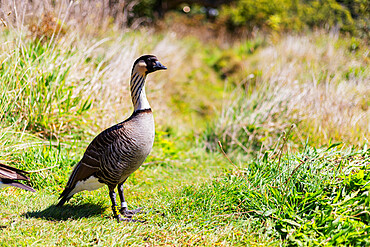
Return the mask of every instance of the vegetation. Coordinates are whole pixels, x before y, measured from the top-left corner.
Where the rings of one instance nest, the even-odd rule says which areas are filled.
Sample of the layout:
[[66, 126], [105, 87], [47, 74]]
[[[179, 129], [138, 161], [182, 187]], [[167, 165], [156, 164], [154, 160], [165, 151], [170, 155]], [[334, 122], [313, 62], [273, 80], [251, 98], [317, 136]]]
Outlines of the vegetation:
[[305, 26], [314, 27], [322, 27], [326, 25], [333, 27], [338, 24], [343, 31], [354, 31], [354, 22], [348, 9], [341, 5], [336, 0], [312, 1], [303, 1], [279, 0], [270, 1], [262, 0], [257, 1], [245, 0], [240, 0], [234, 5], [224, 7], [222, 14], [230, 26], [231, 27], [243, 26], [248, 25], [250, 30], [254, 27], [258, 27], [262, 28], [267, 27], [274, 30], [279, 30], [283, 29], [288, 30], [302, 30]]
[[[368, 146], [370, 114], [369, 48], [367, 39], [341, 34], [335, 30], [308, 31], [304, 34], [282, 34], [280, 27], [267, 35], [256, 34], [254, 38], [233, 40], [216, 38], [199, 39], [204, 30], [191, 26], [195, 19], [188, 22], [191, 35], [180, 33], [175, 24], [168, 26], [171, 30], [147, 29], [119, 31], [113, 22], [97, 16], [101, 27], [93, 28], [87, 18], [75, 27], [72, 16], [77, 17], [76, 6], [70, 6], [71, 19], [49, 12], [40, 14], [38, 22], [32, 19], [19, 24], [14, 12], [3, 18], [5, 25], [0, 36], [0, 162], [30, 171], [31, 184], [38, 192], [31, 193], [14, 188], [0, 190], [0, 246], [139, 245], [174, 245], [229, 246], [248, 245], [295, 246], [338, 245], [369, 246], [370, 176], [370, 150]], [[130, 208], [143, 207], [146, 213], [135, 216], [146, 223], [117, 223], [112, 216], [107, 188], [77, 194], [63, 209], [54, 207], [74, 165], [80, 160], [87, 145], [97, 133], [129, 116], [132, 111], [128, 85], [132, 62], [143, 53], [156, 54], [169, 69], [164, 73], [153, 74], [147, 81], [147, 94], [155, 114], [156, 138], [152, 153], [139, 170], [132, 174], [125, 184], [125, 194]], [[249, 10], [248, 1], [239, 1], [220, 12], [220, 17]], [[352, 20], [357, 24], [355, 13], [364, 14], [351, 2], [341, 1], [340, 14], [350, 10]], [[250, 19], [269, 26], [278, 14], [265, 9], [267, 14]], [[294, 11], [293, 7], [285, 8], [276, 1], [270, 1], [269, 8], [274, 5], [283, 11]], [[340, 1], [323, 1], [335, 7]], [[305, 6], [314, 6], [315, 1], [304, 1]], [[261, 1], [251, 1], [258, 7]]]
[[[352, 245], [368, 245], [369, 215], [365, 208], [369, 208], [369, 150], [364, 149], [357, 151], [334, 148], [339, 144], [333, 144], [325, 150], [319, 150], [306, 147], [301, 151], [294, 154], [266, 153], [260, 158], [240, 168], [199, 186], [187, 186], [174, 195], [181, 200], [171, 203], [169, 210], [177, 218], [181, 220], [198, 219], [200, 225], [207, 229], [215, 229], [217, 225], [225, 226], [233, 223], [246, 221], [247, 231], [239, 229], [232, 234], [241, 243], [248, 244], [261, 241], [261, 237], [267, 243], [278, 243], [277, 239], [283, 239], [286, 245], [319, 245], [324, 243], [336, 246], [341, 244]], [[220, 217], [223, 223], [218, 222]]]
[[322, 145], [334, 140], [359, 145], [368, 142], [370, 117], [368, 111], [370, 89], [368, 85], [369, 74], [366, 44], [357, 54], [351, 47], [356, 39], [345, 40], [317, 33], [309, 36], [287, 36], [274, 46], [263, 49], [255, 54], [249, 56], [245, 63], [240, 65], [242, 69], [244, 78], [240, 80], [234, 96], [224, 106], [219, 118], [206, 134], [205, 139], [213, 149], [217, 148], [215, 137], [223, 141], [226, 149], [230, 147], [235, 150], [254, 153], [272, 147], [281, 134], [293, 124], [297, 126], [296, 130], [293, 134], [292, 139], [296, 147], [302, 147], [307, 141], [311, 145]]

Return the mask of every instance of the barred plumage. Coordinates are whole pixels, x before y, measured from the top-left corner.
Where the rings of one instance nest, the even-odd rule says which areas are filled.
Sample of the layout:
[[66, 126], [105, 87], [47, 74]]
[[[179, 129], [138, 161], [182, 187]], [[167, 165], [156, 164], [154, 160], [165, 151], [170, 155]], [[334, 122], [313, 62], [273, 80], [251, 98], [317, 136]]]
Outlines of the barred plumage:
[[30, 179], [25, 175], [29, 173], [28, 172], [8, 166], [9, 165], [0, 164], [0, 188], [10, 186], [12, 186], [24, 189], [32, 192], [36, 191], [31, 187], [27, 185], [21, 183], [16, 180], [18, 180], [25, 181]]
[[[134, 112], [128, 119], [105, 130], [95, 137], [86, 150], [83, 157], [73, 170], [67, 183], [65, 190], [62, 192], [58, 206], [61, 206], [75, 194], [83, 190], [94, 190], [106, 185], [108, 186], [114, 214], [118, 221], [131, 219], [124, 219], [121, 214], [131, 218], [135, 210], [129, 211], [123, 195], [123, 183], [127, 180], [128, 176], [138, 169], [152, 149], [154, 138], [154, 121], [151, 109], [145, 93], [145, 81], [147, 74], [157, 70], [166, 69], [153, 55], [144, 55], [137, 59], [133, 66], [130, 84], [131, 96], [134, 107]], [[117, 186], [121, 201], [121, 209], [117, 211], [116, 196], [114, 190]]]

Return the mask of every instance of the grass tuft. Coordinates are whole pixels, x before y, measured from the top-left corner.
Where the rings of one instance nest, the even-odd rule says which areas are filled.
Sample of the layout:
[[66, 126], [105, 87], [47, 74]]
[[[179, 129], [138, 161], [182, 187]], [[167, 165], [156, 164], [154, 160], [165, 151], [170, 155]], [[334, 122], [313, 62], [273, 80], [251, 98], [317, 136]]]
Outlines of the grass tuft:
[[[251, 228], [256, 229], [267, 224], [271, 227], [263, 227], [265, 235], [272, 239], [277, 237], [289, 245], [299, 245], [303, 243], [314, 245], [326, 243], [332, 245], [366, 245], [370, 243], [367, 237], [370, 217], [369, 211], [370, 203], [368, 194], [370, 187], [369, 181], [370, 177], [370, 149], [359, 150], [339, 148], [332, 146], [326, 149], [318, 149], [307, 147], [302, 151], [294, 154], [284, 154], [281, 160], [273, 158], [268, 153], [253, 162], [242, 165], [241, 169], [228, 171], [225, 175], [203, 184], [187, 186], [175, 193], [176, 200], [168, 205], [168, 213], [177, 219], [183, 221], [197, 222], [200, 226], [209, 229], [217, 229], [217, 223], [211, 222], [216, 219], [223, 219], [227, 225], [231, 221], [252, 221]], [[174, 197], [174, 193], [167, 193], [167, 200]]]

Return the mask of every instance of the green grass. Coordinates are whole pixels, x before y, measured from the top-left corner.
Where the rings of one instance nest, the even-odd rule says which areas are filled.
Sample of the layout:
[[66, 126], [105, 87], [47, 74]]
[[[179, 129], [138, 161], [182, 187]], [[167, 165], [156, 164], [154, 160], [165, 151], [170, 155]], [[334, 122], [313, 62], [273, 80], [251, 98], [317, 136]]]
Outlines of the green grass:
[[[31, 174], [32, 184], [39, 190], [33, 194], [11, 188], [1, 191], [0, 202], [6, 209], [1, 211], [1, 217], [2, 234], [0, 238], [0, 242], [5, 245], [24, 244], [31, 244], [36, 240], [38, 245], [49, 245], [58, 244], [62, 245], [75, 244], [80, 245], [95, 241], [99, 242], [103, 245], [137, 243], [171, 243], [175, 238], [179, 244], [183, 244], [198, 236], [204, 230], [187, 227], [189, 236], [177, 239], [175, 234], [183, 223], [174, 220], [174, 215], [168, 211], [167, 206], [172, 200], [170, 194], [185, 185], [198, 184], [210, 179], [216, 175], [225, 165], [220, 154], [206, 154], [200, 149], [193, 148], [187, 152], [176, 149], [176, 155], [169, 156], [174, 150], [170, 141], [158, 141], [150, 161], [130, 177], [130, 181], [125, 184], [125, 194], [131, 208], [142, 206], [147, 213], [136, 217], [147, 220], [146, 224], [128, 223], [117, 224], [112, 215], [107, 187], [93, 192], [84, 192], [77, 195], [63, 208], [55, 208], [55, 204], [67, 177], [71, 169], [75, 154], [68, 148], [55, 148], [46, 146], [44, 154], [49, 152], [59, 156], [59, 167]], [[37, 164], [38, 170], [52, 165], [56, 159], [33, 150], [34, 154], [32, 163]], [[25, 158], [23, 168], [28, 164], [29, 153], [21, 155], [21, 159]], [[161, 160], [163, 156], [171, 157], [170, 161]], [[16, 236], [23, 236], [20, 243]], [[12, 240], [4, 243], [5, 239]], [[33, 167], [27, 167], [30, 171]], [[83, 154], [80, 150], [79, 155]]]
[[[369, 113], [367, 53], [369, 48], [361, 41], [321, 33], [283, 37], [278, 40], [259, 39], [228, 44], [223, 48], [210, 44], [204, 44], [193, 38], [176, 39], [167, 33], [149, 35], [142, 31], [119, 34], [110, 33], [103, 39], [66, 34], [54, 43], [39, 43], [12, 30], [2, 33], [0, 77], [0, 161], [31, 172], [30, 183], [38, 192], [31, 193], [14, 188], [6, 188], [0, 191], [0, 246], [71, 246], [147, 245], [264, 246], [369, 245], [369, 179], [370, 151], [367, 146]], [[141, 53], [155, 53], [169, 69], [165, 72], [148, 77], [147, 94], [155, 114], [157, 132], [153, 151], [139, 170], [132, 174], [125, 184], [125, 195], [130, 208], [143, 207], [146, 213], [135, 216], [146, 223], [117, 223], [113, 218], [107, 188], [76, 194], [62, 209], [54, 206], [68, 179], [70, 173], [95, 135], [105, 128], [126, 118], [132, 109], [127, 88], [131, 63]], [[221, 141], [228, 158], [224, 157], [217, 143]]]
[[200, 220], [209, 220], [215, 217], [222, 217], [228, 221], [238, 221], [254, 219], [255, 223], [252, 227], [256, 230], [260, 229], [265, 224], [269, 224], [271, 228], [265, 228], [265, 234], [271, 238], [277, 238], [289, 245], [318, 245], [326, 243], [336, 246], [341, 244], [350, 245], [368, 245], [369, 241], [366, 235], [370, 229], [369, 224], [370, 217], [369, 210], [370, 203], [368, 194], [370, 187], [369, 180], [370, 150], [366, 148], [362, 150], [328, 148], [319, 150], [307, 147], [303, 151], [278, 157], [267, 153], [259, 159], [227, 174], [208, 183], [198, 186], [187, 186], [175, 196], [181, 200], [172, 206], [173, 212], [187, 212], [179, 215], [181, 220], [195, 215]]
[[[61, 60], [60, 49], [52, 50], [48, 48], [46, 44], [31, 42], [20, 43], [19, 47], [8, 47], [10, 54], [6, 57], [2, 63], [0, 72], [1, 90], [1, 96], [0, 121], [9, 124], [15, 124], [19, 130], [24, 129], [36, 133], [44, 137], [59, 135], [65, 133], [70, 133], [70, 129], [82, 125], [82, 120], [84, 113], [90, 108], [91, 104], [89, 97], [83, 96], [81, 91], [77, 91], [76, 83], [67, 82], [68, 75], [70, 71], [71, 65]], [[68, 54], [74, 53], [72, 50], [64, 50], [63, 53]], [[51, 63], [54, 66], [46, 66]]]
[[[146, 213], [137, 215], [136, 219], [145, 219], [147, 223], [116, 223], [112, 216], [107, 188], [92, 192], [84, 192], [77, 195], [65, 206], [61, 208], [54, 207], [62, 185], [53, 186], [56, 175], [68, 172], [61, 170], [48, 170], [44, 177], [39, 174], [31, 174], [31, 178], [38, 191], [34, 194], [11, 188], [0, 191], [0, 202], [3, 207], [0, 224], [2, 233], [0, 240], [3, 246], [24, 245], [87, 245], [142, 244], [209, 245], [221, 244], [226, 245], [254, 244], [289, 245], [320, 245], [325, 243], [336, 246], [342, 244], [363, 246], [369, 244], [367, 236], [369, 229], [370, 211], [369, 190], [370, 150], [365, 147], [360, 149], [331, 146], [327, 148], [319, 149], [308, 147], [296, 153], [267, 152], [256, 160], [239, 162], [237, 170], [219, 154], [206, 154], [201, 150], [193, 148], [187, 151], [177, 150], [178, 160], [153, 163], [148, 163], [132, 176], [125, 185], [126, 198], [131, 208], [143, 207]], [[62, 147], [60, 152], [56, 147], [53, 153], [61, 153], [60, 163], [72, 161], [75, 155]], [[38, 160], [44, 160], [47, 164], [38, 164], [39, 168], [53, 164], [53, 160], [45, 156]], [[154, 150], [154, 155], [163, 152], [158, 145]]]

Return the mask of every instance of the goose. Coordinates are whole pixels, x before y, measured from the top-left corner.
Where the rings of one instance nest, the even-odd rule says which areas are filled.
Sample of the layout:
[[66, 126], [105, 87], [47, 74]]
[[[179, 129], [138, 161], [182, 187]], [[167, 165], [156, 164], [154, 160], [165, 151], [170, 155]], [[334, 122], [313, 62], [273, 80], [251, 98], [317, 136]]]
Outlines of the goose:
[[[141, 209], [128, 210], [127, 203], [124, 198], [123, 185], [129, 176], [140, 167], [150, 152], [153, 146], [155, 131], [153, 114], [145, 93], [145, 80], [147, 75], [158, 70], [168, 69], [159, 62], [156, 56], [152, 55], [143, 55], [134, 62], [131, 73], [130, 88], [132, 101], [134, 108], [132, 115], [127, 119], [103, 131], [93, 139], [87, 148], [82, 158], [74, 168], [71, 174], [64, 190], [59, 197], [60, 200], [57, 206], [61, 206], [75, 194], [84, 190], [92, 191], [107, 185], [112, 205], [113, 214], [117, 221], [135, 221], [131, 219], [134, 214], [140, 212]], [[121, 203], [121, 207], [117, 206], [115, 188], [117, 188]]]
[[28, 191], [35, 192], [33, 188], [29, 186], [16, 181], [17, 180], [29, 181], [29, 178], [24, 174], [28, 174], [28, 172], [6, 165], [2, 164], [0, 164], [0, 188], [11, 186], [17, 187]]

